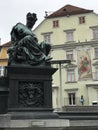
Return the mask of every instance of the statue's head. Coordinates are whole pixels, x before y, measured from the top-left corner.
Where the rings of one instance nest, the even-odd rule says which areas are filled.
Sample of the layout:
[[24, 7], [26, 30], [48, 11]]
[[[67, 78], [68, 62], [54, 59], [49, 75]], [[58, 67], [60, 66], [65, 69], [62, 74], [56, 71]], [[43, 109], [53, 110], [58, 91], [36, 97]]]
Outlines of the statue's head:
[[26, 22], [27, 27], [31, 29], [34, 25], [37, 20], [37, 15], [34, 13], [29, 13], [31, 12], [27, 13], [26, 18], [26, 20], [27, 24]]

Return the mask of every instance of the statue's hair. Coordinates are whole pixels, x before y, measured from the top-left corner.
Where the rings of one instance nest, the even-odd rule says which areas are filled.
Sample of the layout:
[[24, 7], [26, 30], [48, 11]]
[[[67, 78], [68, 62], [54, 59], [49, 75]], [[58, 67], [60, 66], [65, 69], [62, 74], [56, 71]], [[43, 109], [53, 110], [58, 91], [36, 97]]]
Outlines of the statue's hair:
[[37, 20], [37, 15], [34, 13], [29, 13], [31, 12], [27, 13], [26, 18], [28, 19], [26, 20], [31, 20], [36, 22]]

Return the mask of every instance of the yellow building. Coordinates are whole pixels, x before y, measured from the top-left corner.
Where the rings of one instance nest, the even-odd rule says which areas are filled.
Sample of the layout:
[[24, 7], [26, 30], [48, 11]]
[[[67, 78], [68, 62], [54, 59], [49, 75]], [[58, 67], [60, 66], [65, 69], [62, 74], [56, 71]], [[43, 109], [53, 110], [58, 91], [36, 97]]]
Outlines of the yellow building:
[[53, 60], [71, 60], [70, 64], [65, 63], [59, 64], [55, 64], [52, 66], [58, 67], [59, 70], [54, 74], [53, 79], [53, 107], [57, 109], [58, 108], [62, 108], [63, 106], [74, 105], [92, 105], [97, 104], [98, 100], [98, 14], [97, 14], [92, 10], [85, 9], [71, 5], [65, 5], [65, 6], [59, 9], [53, 13], [49, 15], [46, 15], [45, 19], [34, 29], [34, 32], [37, 36], [40, 42], [44, 41], [51, 44], [52, 46], [51, 55], [53, 58]]
[[7, 66], [8, 62], [8, 58], [7, 51], [11, 43], [12, 42], [8, 42], [0, 46], [0, 76], [3, 76], [4, 72], [4, 67]]

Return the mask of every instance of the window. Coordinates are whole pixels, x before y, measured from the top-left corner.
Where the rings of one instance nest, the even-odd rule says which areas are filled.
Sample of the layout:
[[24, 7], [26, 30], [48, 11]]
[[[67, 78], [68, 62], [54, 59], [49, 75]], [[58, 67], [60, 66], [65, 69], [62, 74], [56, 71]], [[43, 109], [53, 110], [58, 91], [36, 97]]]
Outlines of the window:
[[71, 49], [70, 51], [66, 51], [66, 56], [67, 60], [73, 60], [73, 51]]
[[75, 81], [75, 74], [74, 69], [68, 69], [67, 72], [67, 82], [71, 82]]
[[98, 80], [98, 68], [96, 68], [96, 80]]
[[76, 104], [75, 101], [76, 103], [75, 99], [76, 101], [75, 94], [76, 93], [68, 93], [69, 105], [75, 105]]
[[81, 16], [83, 17], [79, 17], [79, 24], [81, 24], [85, 23], [85, 16]]
[[50, 43], [50, 34], [44, 34], [44, 39], [45, 43]]
[[68, 31], [67, 33], [66, 31], [66, 36], [67, 42], [73, 41], [73, 31]]
[[74, 41], [74, 31], [77, 29], [67, 29], [69, 30], [64, 30], [64, 31], [66, 34], [66, 42], [69, 42]]
[[95, 58], [98, 58], [98, 48], [95, 48]]
[[54, 32], [44, 32], [46, 33], [41, 33], [42, 37], [43, 37], [43, 41], [46, 43], [51, 44], [51, 34]]
[[0, 66], [0, 76], [4, 76], [4, 66]]
[[98, 28], [92, 29], [93, 31], [93, 39], [97, 39], [98, 37]]
[[59, 22], [60, 21], [57, 20], [53, 21], [53, 28], [59, 27]]
[[95, 70], [95, 72], [93, 72], [93, 78], [94, 80], [98, 80], [98, 67], [96, 67]]

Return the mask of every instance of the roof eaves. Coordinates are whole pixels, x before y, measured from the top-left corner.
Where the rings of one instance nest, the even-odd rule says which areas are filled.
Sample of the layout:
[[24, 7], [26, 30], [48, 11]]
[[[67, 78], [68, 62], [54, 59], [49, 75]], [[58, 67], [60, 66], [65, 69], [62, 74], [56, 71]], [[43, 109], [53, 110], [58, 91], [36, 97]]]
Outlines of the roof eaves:
[[65, 16], [68, 17], [73, 15], [84, 14], [93, 12], [93, 10], [89, 11], [86, 11], [82, 12], [84, 11], [75, 12], [75, 11], [65, 14], [61, 13], [63, 14], [55, 14], [57, 15], [53, 14], [52, 14], [46, 17], [46, 19], [50, 18], [63, 17]]

